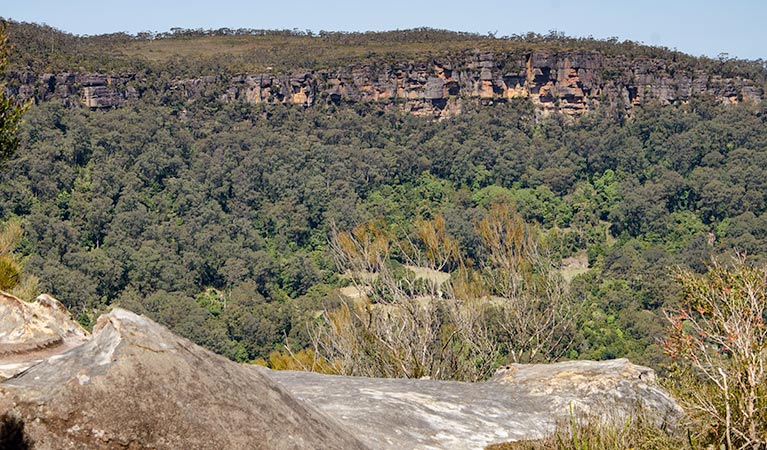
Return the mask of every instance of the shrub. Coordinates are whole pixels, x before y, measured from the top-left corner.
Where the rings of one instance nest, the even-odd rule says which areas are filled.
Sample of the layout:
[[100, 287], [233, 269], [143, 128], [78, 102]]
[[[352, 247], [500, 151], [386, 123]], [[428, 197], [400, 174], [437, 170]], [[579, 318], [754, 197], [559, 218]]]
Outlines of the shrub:
[[632, 449], [655, 450], [678, 450], [687, 447], [688, 443], [679, 437], [658, 426], [654, 420], [645, 413], [640, 412], [636, 416], [622, 421], [616, 419], [589, 417], [579, 419], [572, 416], [569, 424], [561, 424], [550, 437], [539, 440], [514, 442], [489, 445], [485, 450], [627, 450]]
[[689, 271], [677, 271], [677, 278], [683, 289], [684, 295], [682, 305], [678, 310], [667, 314], [670, 325], [670, 331], [666, 346], [669, 353], [679, 364], [678, 372], [689, 377], [680, 382], [681, 399], [707, 440], [719, 446], [725, 445], [727, 449], [767, 449], [767, 323], [767, 268], [751, 268], [741, 256], [728, 266], [715, 262], [706, 275], [700, 276]]
[[21, 274], [20, 270], [18, 266], [9, 255], [0, 255], [0, 290], [9, 290], [16, 286], [19, 282]]

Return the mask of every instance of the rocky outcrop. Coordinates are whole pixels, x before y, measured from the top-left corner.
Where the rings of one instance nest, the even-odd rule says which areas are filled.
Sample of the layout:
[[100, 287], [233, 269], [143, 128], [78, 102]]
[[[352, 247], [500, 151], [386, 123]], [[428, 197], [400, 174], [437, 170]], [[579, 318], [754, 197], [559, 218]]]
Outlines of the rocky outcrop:
[[489, 381], [484, 383], [466, 383], [424, 380], [382, 379], [330, 376], [303, 372], [267, 371], [268, 375], [300, 399], [307, 401], [341, 422], [374, 449], [481, 449], [492, 443], [539, 439], [551, 433], [558, 422], [568, 420], [571, 414], [608, 415], [609, 419], [621, 421], [641, 409], [659, 421], [666, 421], [672, 425], [682, 417], [682, 411], [673, 399], [656, 383], [652, 369], [631, 364], [627, 359], [610, 361], [573, 361], [554, 364], [512, 365], [502, 369]]
[[140, 98], [136, 87], [141, 85], [141, 81], [136, 79], [135, 74], [110, 75], [86, 73], [70, 73], [66, 72], [55, 74], [47, 73], [41, 74], [23, 73], [25, 74], [11, 73], [10, 78], [20, 85], [13, 92], [21, 98], [33, 99], [38, 102], [59, 99], [67, 106], [72, 107], [83, 106], [94, 109], [99, 109], [117, 107], [123, 105], [130, 100]]
[[73, 320], [70, 314], [58, 300], [46, 294], [41, 295], [32, 303], [25, 302], [0, 290], [0, 377], [7, 378], [50, 356], [60, 353], [86, 342], [90, 334]]
[[654, 100], [669, 104], [683, 103], [698, 95], [708, 95], [728, 103], [762, 101], [764, 87], [755, 81], [739, 77], [727, 78], [708, 73], [703, 69], [659, 59], [605, 55], [596, 51], [565, 51], [541, 50], [522, 54], [472, 51], [418, 62], [396, 63], [359, 63], [348, 67], [276, 74], [271, 73], [245, 74], [232, 77], [214, 76], [173, 80], [168, 84], [133, 74], [110, 76], [98, 74], [11, 74], [18, 86], [16, 94], [41, 101], [57, 97], [92, 108], [108, 108], [121, 105], [148, 92], [159, 93], [158, 98], [190, 102], [205, 98], [229, 103], [238, 102], [253, 104], [293, 104], [308, 107], [320, 103], [350, 103], [371, 102], [387, 108], [400, 108], [415, 115], [444, 118], [460, 113], [462, 103], [469, 99], [487, 103], [508, 101], [514, 98], [527, 98], [542, 112], [559, 112], [577, 116], [605, 102], [619, 108], [631, 109], [635, 105]]
[[367, 447], [343, 429], [332, 419], [300, 401], [263, 374], [214, 354], [174, 334], [148, 319], [120, 309], [116, 309], [98, 320], [91, 340], [65, 353], [53, 357], [0, 384], [0, 413], [20, 420], [27, 438], [33, 441], [35, 450], [58, 449], [251, 449], [363, 449]]
[[606, 412], [619, 420], [635, 413], [637, 407], [650, 412], [660, 412], [660, 416], [672, 420], [681, 417], [682, 411], [670, 395], [657, 384], [654, 371], [650, 368], [633, 364], [627, 358], [604, 361], [569, 361], [552, 364], [513, 364], [499, 369], [489, 382], [524, 390], [531, 395], [544, 398], [547, 405], [552, 411], [572, 411], [598, 415]]
[[54, 299], [43, 295], [31, 305], [4, 294], [0, 330], [6, 342], [45, 342], [55, 335], [82, 343], [63, 353], [55, 354], [0, 383], [0, 416], [11, 420], [37, 450], [146, 448], [163, 449], [306, 449], [480, 449], [491, 443], [543, 438], [571, 414], [607, 414], [616, 421], [635, 413], [639, 407], [659, 421], [674, 422], [683, 414], [669, 394], [656, 385], [653, 370], [622, 360], [600, 362], [576, 361], [547, 365], [513, 365], [500, 369], [489, 382], [476, 383], [332, 376], [301, 372], [276, 372], [255, 366], [240, 365], [199, 347], [146, 318], [118, 308], [100, 317], [90, 340]]

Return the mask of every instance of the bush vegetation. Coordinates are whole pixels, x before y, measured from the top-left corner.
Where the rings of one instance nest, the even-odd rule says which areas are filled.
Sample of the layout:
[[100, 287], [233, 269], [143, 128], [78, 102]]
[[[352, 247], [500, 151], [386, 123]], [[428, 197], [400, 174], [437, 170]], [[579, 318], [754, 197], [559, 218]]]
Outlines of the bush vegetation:
[[538, 440], [524, 441], [489, 445], [485, 450], [631, 450], [635, 449], [650, 450], [673, 450], [692, 449], [696, 448], [687, 440], [657, 424], [655, 419], [639, 412], [636, 417], [621, 420], [616, 418], [609, 419], [593, 417], [572, 417], [569, 423], [559, 425], [551, 436]]
[[20, 104], [17, 99], [10, 95], [6, 91], [6, 84], [1, 80], [8, 69], [12, 46], [9, 43], [9, 37], [6, 31], [7, 23], [0, 19], [0, 169], [5, 161], [13, 155], [18, 145], [18, 138], [17, 133], [21, 118], [24, 113], [29, 106], [28, 104]]
[[767, 267], [751, 267], [742, 257], [731, 264], [715, 263], [704, 276], [680, 270], [676, 275], [683, 289], [683, 301], [680, 308], [667, 315], [671, 328], [666, 343], [669, 353], [681, 364], [675, 379], [683, 381], [677, 392], [696, 423], [697, 429], [704, 435], [699, 438], [727, 448], [760, 449], [767, 447], [767, 323]]
[[[172, 71], [177, 77], [264, 72], [283, 73], [295, 70], [313, 70], [343, 66], [353, 63], [405, 62], [410, 61], [428, 62], [434, 58], [479, 51], [502, 53], [517, 57], [538, 50], [565, 51], [598, 51], [606, 55], [618, 55], [633, 58], [660, 58], [679, 70], [687, 71], [695, 69], [718, 73], [725, 77], [739, 76], [764, 83], [767, 73], [763, 61], [740, 60], [723, 55], [717, 58], [694, 57], [675, 50], [616, 39], [572, 38], [554, 30], [546, 34], [530, 33], [509, 36], [483, 35], [427, 28], [381, 32], [343, 32], [300, 30], [222, 29], [212, 30], [175, 28], [165, 32], [117, 33], [93, 36], [75, 36], [48, 26], [29, 23], [9, 22], [11, 40], [19, 49], [13, 56], [12, 69], [22, 71], [30, 69], [37, 73], [52, 73], [78, 70], [123, 73], [141, 73], [149, 77], [161, 71]], [[611, 77], [609, 69], [604, 76]]]
[[[575, 308], [565, 281], [539, 241], [537, 227], [528, 225], [504, 202], [492, 206], [475, 225], [483, 255], [482, 263], [476, 265], [463, 254], [456, 239], [448, 233], [445, 218], [441, 216], [417, 221], [412, 233], [401, 239], [385, 222], [376, 221], [359, 226], [348, 232], [332, 231], [331, 250], [340, 271], [347, 274], [362, 297], [325, 312], [313, 343], [319, 354], [335, 365], [342, 374], [381, 377], [429, 378], [476, 381], [489, 377], [500, 362], [542, 362], [555, 360], [566, 354], [573, 339]], [[425, 275], [418, 276], [410, 267], [422, 269]], [[406, 265], [394, 264], [394, 253]]]
[[[52, 101], [29, 110], [21, 132], [22, 148], [0, 175], [0, 220], [23, 219], [26, 236], [16, 254], [28, 273], [40, 278], [40, 288], [53, 293], [87, 321], [111, 304], [124, 304], [159, 319], [177, 309], [188, 312], [168, 320], [190, 336], [237, 359], [252, 360], [282, 348], [287, 335], [296, 352], [311, 342], [306, 322], [336, 302], [333, 290], [344, 282], [327, 247], [333, 223], [340, 232], [381, 217], [404, 238], [414, 232], [414, 224], [441, 216], [463, 257], [477, 268], [492, 265], [476, 226], [495, 202], [512, 203], [523, 221], [538, 228], [555, 268], [564, 256], [588, 260], [589, 271], [574, 278], [568, 285], [579, 311], [575, 338], [565, 357], [599, 359], [624, 356], [660, 369], [663, 365], [663, 310], [677, 306], [681, 293], [668, 268], [678, 265], [703, 274], [712, 255], [744, 250], [758, 263], [767, 249], [767, 189], [759, 167], [767, 166], [767, 128], [762, 107], [739, 105], [727, 107], [703, 99], [677, 107], [645, 106], [622, 125], [596, 111], [575, 123], [536, 118], [526, 103], [470, 107], [449, 122], [435, 123], [398, 113], [372, 114], [369, 106], [323, 109], [226, 105], [212, 113], [205, 105], [190, 105], [183, 121], [174, 107], [149, 105], [106, 111], [69, 110]], [[405, 265], [404, 255], [392, 253], [392, 260]]]

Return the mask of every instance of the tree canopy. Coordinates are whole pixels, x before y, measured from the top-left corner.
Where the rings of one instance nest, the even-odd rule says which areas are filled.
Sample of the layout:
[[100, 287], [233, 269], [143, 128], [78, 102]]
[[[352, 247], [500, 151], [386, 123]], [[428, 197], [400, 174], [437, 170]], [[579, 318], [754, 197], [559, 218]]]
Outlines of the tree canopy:
[[12, 156], [16, 150], [19, 142], [17, 134], [22, 115], [27, 108], [27, 106], [19, 104], [15, 99], [6, 93], [2, 78], [8, 68], [11, 47], [8, 41], [8, 36], [6, 32], [7, 25], [3, 20], [0, 24], [0, 164]]
[[[86, 322], [110, 304], [129, 305], [236, 359], [266, 358], [287, 341], [298, 349], [310, 344], [307, 325], [327, 306], [337, 303], [336, 289], [347, 283], [327, 250], [333, 224], [342, 231], [379, 218], [401, 230], [398, 238], [406, 238], [417, 222], [440, 217], [465, 259], [480, 267], [490, 256], [476, 227], [495, 203], [511, 204], [525, 223], [536, 224], [555, 264], [566, 279], [581, 311], [569, 357], [606, 358], [624, 356], [658, 367], [662, 362], [663, 309], [677, 304], [679, 288], [671, 281], [670, 268], [679, 265], [703, 273], [711, 255], [739, 250], [762, 260], [767, 249], [767, 189], [759, 168], [766, 167], [767, 129], [763, 105], [724, 106], [706, 98], [682, 106], [643, 105], [623, 124], [598, 111], [573, 122], [537, 117], [528, 102], [466, 107], [460, 116], [438, 123], [396, 112], [374, 113], [370, 105], [305, 109], [290, 106], [192, 105], [186, 108], [146, 105], [103, 111], [68, 109], [54, 100], [30, 109], [20, 131], [22, 149], [0, 175], [0, 221], [22, 218], [26, 235], [15, 253], [25, 272], [40, 278], [40, 288], [54, 293]], [[395, 252], [390, 257], [404, 265], [402, 255]], [[442, 270], [456, 271], [453, 262]]]

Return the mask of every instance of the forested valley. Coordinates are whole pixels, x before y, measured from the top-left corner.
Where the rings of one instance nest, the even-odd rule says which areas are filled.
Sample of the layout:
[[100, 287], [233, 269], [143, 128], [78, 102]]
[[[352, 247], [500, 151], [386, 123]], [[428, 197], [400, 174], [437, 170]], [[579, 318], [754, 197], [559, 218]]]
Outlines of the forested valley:
[[337, 289], [346, 282], [327, 250], [332, 225], [342, 230], [379, 219], [405, 237], [417, 220], [440, 217], [467, 257], [479, 263], [484, 258], [475, 225], [498, 201], [512, 205], [525, 222], [539, 226], [548, 251], [564, 271], [570, 266], [560, 261], [587, 260], [589, 270], [572, 277], [570, 286], [580, 308], [578, 333], [567, 357], [597, 359], [624, 356], [657, 366], [663, 359], [658, 343], [664, 324], [662, 310], [673, 306], [679, 292], [671, 278], [671, 268], [681, 266], [703, 273], [712, 255], [738, 251], [762, 259], [767, 245], [766, 115], [753, 105], [723, 106], [701, 100], [680, 107], [644, 106], [633, 117], [617, 120], [597, 112], [570, 124], [555, 116], [540, 120], [524, 102], [475, 108], [450, 121], [435, 123], [401, 114], [382, 114], [366, 106], [321, 110], [232, 106], [181, 112], [167, 107], [137, 106], [108, 111], [68, 110], [52, 101], [30, 109], [21, 131], [22, 148], [2, 173], [0, 210], [4, 221], [22, 220], [26, 234], [16, 252], [25, 272], [39, 278], [39, 288], [61, 298], [87, 325], [106, 306], [118, 304], [144, 312], [208, 347], [240, 361], [264, 358], [287, 343], [299, 350], [309, 344], [307, 326], [321, 310], [337, 301]]
[[[103, 312], [117, 306], [147, 315], [177, 333], [235, 361], [261, 364], [277, 369], [299, 369], [354, 375], [482, 381], [502, 364], [625, 357], [669, 376], [671, 387], [688, 383], [713, 389], [701, 374], [716, 380], [712, 366], [738, 370], [765, 359], [765, 274], [756, 269], [767, 263], [767, 105], [762, 101], [725, 101], [712, 95], [695, 95], [683, 102], [648, 101], [616, 106], [608, 101], [578, 116], [540, 110], [530, 99], [462, 99], [460, 113], [436, 120], [374, 102], [317, 101], [309, 106], [223, 101], [210, 91], [190, 102], [178, 99], [171, 77], [262, 70], [275, 58], [282, 62], [268, 70], [315, 69], [366, 60], [416, 58], [424, 52], [574, 50], [665, 59], [684, 66], [765, 85], [763, 61], [709, 60], [636, 43], [535, 35], [500, 38], [427, 29], [368, 34], [253, 30], [177, 30], [159, 35], [75, 37], [40, 25], [11, 23], [10, 91], [19, 93], [22, 70], [44, 73], [66, 70], [140, 71], [147, 91], [114, 107], [87, 108], [64, 97], [31, 101], [18, 132], [19, 148], [0, 170], [0, 288], [28, 300], [45, 291], [60, 299], [86, 328]], [[753, 387], [751, 396], [712, 403], [712, 411], [730, 404], [757, 406], [743, 421], [755, 427], [742, 441], [757, 444], [765, 423], [764, 387]], [[695, 344], [705, 342], [698, 350], [719, 364], [689, 372], [678, 358], [696, 361]], [[738, 367], [738, 336], [757, 346], [757, 358]], [[738, 316], [749, 333], [707, 327]]]

